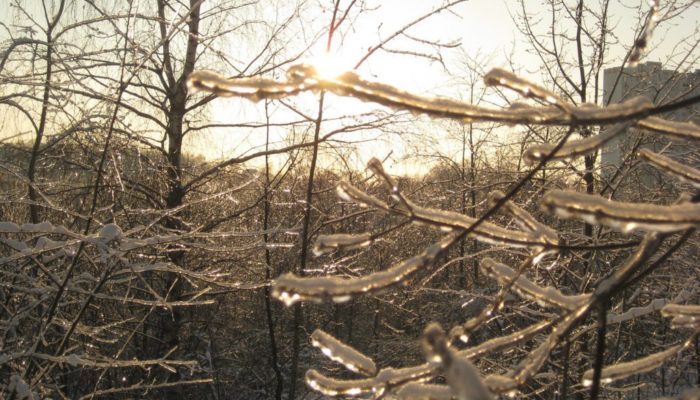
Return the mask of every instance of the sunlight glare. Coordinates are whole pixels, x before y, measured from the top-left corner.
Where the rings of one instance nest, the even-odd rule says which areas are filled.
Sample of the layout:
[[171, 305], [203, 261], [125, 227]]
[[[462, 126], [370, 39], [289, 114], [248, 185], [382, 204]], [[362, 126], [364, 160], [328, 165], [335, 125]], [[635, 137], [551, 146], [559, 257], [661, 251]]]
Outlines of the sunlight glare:
[[341, 57], [336, 54], [322, 53], [322, 54], [311, 59], [309, 63], [315, 67], [320, 78], [325, 79], [333, 79], [345, 72], [352, 70], [352, 68], [343, 57]]

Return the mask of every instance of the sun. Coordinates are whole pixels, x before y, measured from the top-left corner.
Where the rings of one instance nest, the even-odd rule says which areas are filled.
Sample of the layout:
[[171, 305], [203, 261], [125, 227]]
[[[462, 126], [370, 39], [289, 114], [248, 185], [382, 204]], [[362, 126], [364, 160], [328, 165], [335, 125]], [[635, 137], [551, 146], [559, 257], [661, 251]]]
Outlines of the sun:
[[348, 62], [347, 58], [335, 54], [323, 53], [308, 60], [308, 63], [314, 66], [320, 78], [325, 79], [332, 79], [337, 77], [343, 73], [353, 69], [351, 65]]

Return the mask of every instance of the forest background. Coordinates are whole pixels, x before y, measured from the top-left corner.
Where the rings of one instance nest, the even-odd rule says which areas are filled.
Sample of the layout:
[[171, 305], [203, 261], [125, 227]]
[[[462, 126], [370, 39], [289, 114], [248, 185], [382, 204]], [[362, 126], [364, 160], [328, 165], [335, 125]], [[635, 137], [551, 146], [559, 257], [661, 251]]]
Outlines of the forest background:
[[[688, 150], [697, 142], [697, 82], [677, 90], [680, 75], [697, 73], [700, 7], [696, 1], [641, 2], [567, 1], [487, 3], [482, 1], [425, 2], [181, 1], [10, 0], [2, 4], [0, 20], [0, 186], [1, 318], [0, 385], [4, 398], [93, 397], [319, 398], [326, 395], [413, 398], [490, 398], [501, 393], [528, 398], [644, 398], [677, 394], [700, 383], [697, 308], [697, 283], [697, 151], [675, 152], [667, 136]], [[606, 108], [613, 95], [603, 90], [603, 71], [648, 60], [660, 61], [670, 78], [618, 93], [625, 106]], [[623, 163], [605, 172], [597, 152], [611, 135], [631, 137]], [[654, 84], [657, 93], [648, 104], [632, 97]], [[596, 202], [593, 194], [631, 204]], [[420, 94], [416, 97], [372, 81]], [[567, 197], [574, 190], [589, 197]], [[452, 97], [452, 104], [431, 96]]]

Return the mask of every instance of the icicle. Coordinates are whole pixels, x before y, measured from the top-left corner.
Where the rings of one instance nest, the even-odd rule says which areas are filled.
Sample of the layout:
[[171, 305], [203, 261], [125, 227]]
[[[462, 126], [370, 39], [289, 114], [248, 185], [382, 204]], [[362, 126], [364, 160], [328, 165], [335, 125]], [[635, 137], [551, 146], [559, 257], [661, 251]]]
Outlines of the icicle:
[[322, 353], [334, 361], [343, 365], [351, 371], [361, 373], [368, 376], [376, 374], [376, 367], [373, 361], [368, 357], [350, 346], [343, 343], [329, 334], [321, 330], [317, 329], [312, 333], [311, 337], [312, 345], [317, 348], [321, 349]]
[[656, 167], [680, 177], [684, 181], [691, 184], [694, 188], [700, 188], [700, 171], [694, 168], [665, 156], [653, 152], [647, 149], [642, 149], [639, 153], [640, 157], [645, 159]]
[[423, 335], [423, 346], [426, 357], [428, 361], [439, 365], [445, 370], [445, 376], [454, 397], [461, 400], [491, 400], [495, 398], [482, 379], [476, 367], [468, 360], [460, 355], [449, 346], [445, 333], [439, 325], [434, 323], [427, 326]]
[[644, 55], [645, 55], [650, 44], [650, 41], [654, 30], [657, 24], [660, 19], [659, 15], [659, 0], [649, 0], [650, 8], [646, 21], [640, 36], [636, 39], [633, 47], [630, 52], [628, 60], [628, 65], [632, 67], [636, 66]]
[[569, 191], [554, 190], [546, 193], [541, 202], [543, 208], [563, 218], [578, 218], [592, 224], [602, 224], [624, 232], [642, 231], [663, 232], [675, 232], [695, 227], [700, 224], [700, 203], [684, 203], [666, 206], [649, 204], [615, 202], [594, 195], [590, 195]]
[[504, 285], [512, 282], [513, 289], [523, 297], [536, 301], [542, 305], [551, 305], [568, 310], [574, 310], [590, 300], [590, 294], [582, 295], [566, 296], [554, 288], [550, 287], [543, 288], [534, 283], [522, 276], [518, 276], [517, 272], [505, 265], [497, 262], [489, 258], [484, 258], [480, 264], [481, 269], [486, 275], [495, 279], [501, 284]]
[[[583, 155], [591, 152], [601, 147], [606, 143], [618, 135], [624, 133], [629, 127], [633, 125], [633, 121], [616, 124], [597, 135], [582, 139], [569, 141], [557, 151], [554, 155], [550, 156], [550, 160], [555, 160], [571, 158]], [[529, 147], [524, 153], [523, 157], [528, 164], [536, 164], [544, 159], [557, 147], [553, 144], [543, 144]]]
[[386, 270], [374, 273], [361, 277], [347, 279], [336, 277], [299, 277], [290, 273], [282, 275], [273, 283], [272, 296], [283, 302], [288, 306], [302, 300], [320, 300], [324, 298], [341, 299], [346, 299], [351, 296], [376, 291], [401, 282], [407, 279], [417, 271], [432, 264], [437, 257], [448, 247], [453, 244], [459, 235], [455, 233], [446, 236], [440, 241], [430, 246], [420, 254], [404, 261]]
[[[601, 383], [608, 383], [625, 378], [631, 375], [647, 372], [655, 369], [661, 366], [663, 362], [679, 353], [682, 349], [686, 347], [684, 344], [680, 344], [663, 351], [632, 361], [620, 363], [604, 368], [601, 372]], [[583, 374], [583, 386], [591, 386], [594, 370], [590, 369]]]
[[484, 81], [487, 86], [503, 86], [515, 91], [527, 98], [534, 98], [549, 104], [556, 105], [568, 111], [569, 106], [558, 96], [552, 92], [538, 85], [528, 81], [508, 71], [498, 68], [494, 68], [484, 76]]
[[313, 250], [314, 254], [318, 256], [324, 254], [337, 250], [349, 250], [361, 248], [369, 246], [372, 242], [371, 234], [363, 233], [365, 234], [341, 234], [319, 235], [315, 242]]

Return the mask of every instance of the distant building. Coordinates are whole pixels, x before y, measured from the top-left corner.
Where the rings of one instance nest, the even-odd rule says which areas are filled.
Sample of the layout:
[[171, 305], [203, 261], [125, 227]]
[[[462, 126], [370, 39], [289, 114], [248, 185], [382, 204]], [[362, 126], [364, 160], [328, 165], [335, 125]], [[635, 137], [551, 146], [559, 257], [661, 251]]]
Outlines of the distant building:
[[[673, 179], [647, 165], [639, 165], [627, 171], [631, 161], [626, 159], [633, 149], [648, 148], [689, 164], [700, 165], [700, 148], [696, 144], [672, 142], [661, 135], [632, 128], [626, 134], [616, 138], [605, 145], [601, 151], [601, 176], [604, 182], [614, 176], [621, 167], [625, 172], [624, 187], [632, 187], [640, 194], [646, 189], [666, 188]], [[662, 64], [657, 62], [641, 63], [635, 67], [613, 68], [604, 70], [603, 93], [606, 103], [617, 103], [638, 96], [645, 96], [655, 104], [664, 104], [700, 94], [700, 69], [687, 73], [680, 73], [673, 70], [663, 69]], [[660, 117], [681, 121], [692, 121], [700, 124], [700, 104], [695, 104], [689, 107], [665, 114]]]

